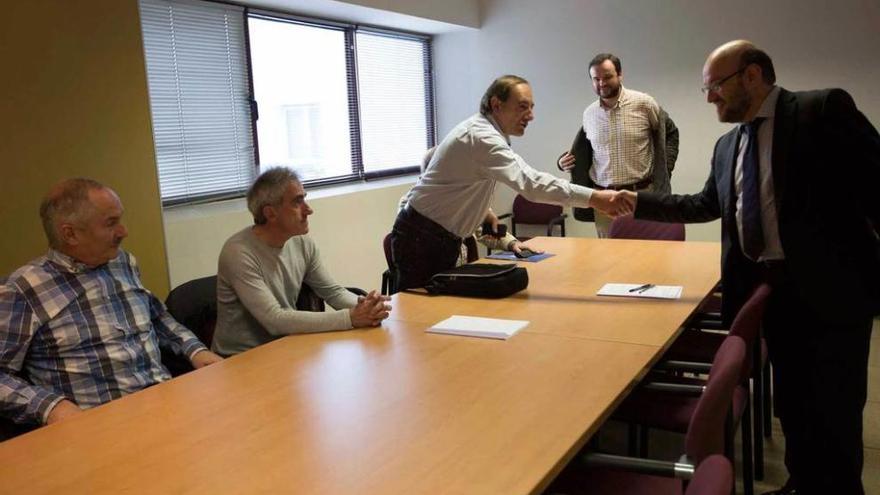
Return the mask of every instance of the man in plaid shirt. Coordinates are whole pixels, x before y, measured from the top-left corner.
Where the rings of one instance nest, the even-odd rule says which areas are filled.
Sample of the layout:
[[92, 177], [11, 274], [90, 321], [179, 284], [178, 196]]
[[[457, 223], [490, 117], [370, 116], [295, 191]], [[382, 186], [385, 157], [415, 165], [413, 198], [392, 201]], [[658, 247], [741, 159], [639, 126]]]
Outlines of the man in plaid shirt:
[[186, 356], [197, 369], [220, 360], [189, 331], [171, 317], [161, 302], [142, 285], [135, 257], [118, 248], [128, 232], [121, 222], [123, 207], [114, 191], [93, 180], [72, 178], [54, 186], [41, 204], [40, 214], [50, 248], [47, 254], [32, 261], [12, 273], [0, 288], [0, 415], [19, 423], [48, 424], [168, 379], [170, 375], [160, 361], [159, 341]]
[[[572, 182], [597, 189], [670, 192], [670, 178], [678, 153], [678, 130], [672, 120], [650, 95], [623, 87], [623, 76], [620, 59], [611, 53], [602, 53], [593, 58], [588, 68], [594, 90], [599, 98], [586, 108], [583, 115], [583, 125], [576, 138], [571, 151], [564, 153], [557, 161], [558, 168], [572, 173]], [[575, 219], [590, 220], [594, 217], [598, 237], [607, 237], [612, 218], [599, 210], [593, 215], [575, 209]]]

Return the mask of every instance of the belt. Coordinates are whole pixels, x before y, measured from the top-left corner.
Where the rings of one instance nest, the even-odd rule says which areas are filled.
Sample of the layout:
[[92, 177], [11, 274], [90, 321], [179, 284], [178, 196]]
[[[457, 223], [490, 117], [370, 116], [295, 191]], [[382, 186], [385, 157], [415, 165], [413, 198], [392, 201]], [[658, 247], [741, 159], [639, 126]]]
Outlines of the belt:
[[634, 191], [644, 189], [651, 185], [653, 183], [653, 179], [649, 177], [638, 182], [630, 184], [621, 185], [601, 186], [597, 185], [594, 189], [605, 190], [613, 190], [617, 191], [622, 190]]
[[427, 217], [422, 215], [408, 204], [399, 214], [397, 217], [421, 230], [432, 233], [440, 237], [445, 238], [454, 242], [461, 243], [462, 239], [447, 230], [439, 224]]

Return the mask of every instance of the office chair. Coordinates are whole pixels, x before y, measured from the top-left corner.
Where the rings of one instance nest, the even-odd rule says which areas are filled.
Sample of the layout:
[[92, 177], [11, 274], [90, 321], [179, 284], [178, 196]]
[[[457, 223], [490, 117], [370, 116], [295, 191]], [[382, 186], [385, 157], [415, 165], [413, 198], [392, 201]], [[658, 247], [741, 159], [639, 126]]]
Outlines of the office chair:
[[[728, 330], [729, 334], [742, 336], [749, 346], [750, 365], [747, 376], [751, 377], [753, 384], [751, 398], [753, 410], [754, 471], [756, 480], [762, 480], [764, 476], [764, 465], [763, 446], [764, 438], [769, 438], [772, 418], [772, 402], [770, 386], [771, 376], [766, 342], [760, 331], [763, 314], [772, 290], [768, 284], [762, 284], [754, 290]], [[725, 338], [725, 333], [714, 331], [684, 331], [670, 347], [662, 359], [683, 362], [707, 363]], [[744, 386], [748, 389], [748, 378]]]
[[[760, 379], [753, 371], [761, 368], [759, 349], [761, 321], [771, 290], [768, 285], [762, 284], [754, 292], [735, 318], [728, 336], [717, 334], [722, 340], [717, 350], [731, 338], [741, 339], [746, 346], [746, 358], [740, 371], [740, 382], [734, 393], [732, 412], [733, 428], [741, 424], [743, 483], [746, 495], [752, 494], [755, 471], [758, 467], [757, 456], [763, 463], [762, 438], [756, 431], [754, 437], [750, 411], [750, 377], [755, 377], [755, 391], [760, 391]], [[694, 400], [654, 389], [636, 389], [615, 412], [612, 418], [645, 428], [655, 428], [677, 432], [685, 432], [688, 426], [688, 420], [697, 404]], [[655, 370], [702, 373], [711, 371], [710, 366], [704, 363], [673, 359], [677, 356], [667, 353], [649, 377], [654, 381], [667, 381], [675, 385], [682, 384], [690, 386], [703, 384], [702, 380], [673, 376], [664, 377]], [[732, 449], [732, 433], [728, 447]], [[760, 407], [756, 407], [756, 415], [760, 413]], [[647, 434], [643, 432], [643, 444]], [[757, 401], [761, 393], [756, 393]], [[758, 422], [756, 416], [755, 429]]]
[[[687, 487], [686, 495], [729, 493], [732, 487], [732, 469], [730, 463], [720, 455], [728, 444], [731, 405], [746, 358], [745, 342], [740, 338], [733, 336], [726, 340], [715, 356], [706, 386], [697, 385], [669, 387], [669, 384], [647, 383], [640, 386], [661, 391], [672, 388], [691, 395], [686, 399], [694, 401], [693, 414], [689, 417], [685, 435], [685, 453], [677, 462], [589, 452], [576, 457], [550, 485], [548, 494], [633, 494], [658, 495], [683, 493], [683, 480], [694, 479]], [[712, 459], [720, 456], [726, 462]]]
[[521, 241], [526, 241], [531, 237], [519, 237], [517, 234], [517, 224], [530, 225], [541, 225], [547, 227], [547, 236], [552, 236], [556, 225], [560, 226], [560, 236], [565, 238], [565, 220], [568, 215], [563, 213], [563, 209], [561, 206], [532, 202], [518, 194], [514, 200], [511, 212], [498, 216], [499, 220], [509, 218], [511, 231], [512, 235]]
[[391, 242], [391, 234], [389, 233], [383, 238], [383, 247], [386, 263], [388, 267], [382, 274], [381, 291], [382, 295], [391, 295], [397, 292], [396, 279], [392, 257]]
[[685, 241], [685, 228], [683, 224], [679, 223], [670, 223], [636, 219], [632, 215], [627, 215], [613, 220], [609, 228], [609, 238], [616, 239], [666, 240], [673, 241]]
[[[172, 317], [195, 334], [203, 344], [210, 348], [212, 341], [217, 318], [217, 276], [215, 275], [188, 281], [173, 289], [166, 298], [165, 304]], [[173, 352], [164, 346], [160, 346], [163, 363], [173, 376], [178, 376], [193, 370], [192, 366], [188, 359]]]

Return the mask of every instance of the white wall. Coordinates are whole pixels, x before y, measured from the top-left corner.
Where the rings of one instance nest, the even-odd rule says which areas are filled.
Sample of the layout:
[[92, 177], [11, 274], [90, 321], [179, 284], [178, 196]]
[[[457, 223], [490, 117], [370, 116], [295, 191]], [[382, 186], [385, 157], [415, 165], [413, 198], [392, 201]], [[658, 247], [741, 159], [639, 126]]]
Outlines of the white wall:
[[[749, 38], [767, 50], [774, 60], [780, 84], [791, 90], [837, 86], [846, 87], [875, 126], [880, 124], [880, 68], [877, 63], [880, 50], [880, 3], [875, 0], [841, 0], [833, 4], [817, 0], [742, 1], [737, 3], [687, 0], [547, 0], [483, 0], [481, 4], [483, 22], [480, 30], [465, 30], [437, 35], [434, 45], [438, 129], [441, 137], [461, 120], [476, 111], [481, 94], [494, 77], [506, 73], [517, 73], [531, 80], [536, 100], [536, 118], [523, 138], [515, 138], [514, 147], [534, 167], [556, 174], [555, 157], [570, 145], [585, 105], [595, 98], [586, 76], [586, 65], [595, 53], [609, 50], [622, 58], [625, 85], [651, 93], [671, 114], [681, 130], [681, 153], [672, 184], [676, 192], [693, 192], [702, 187], [708, 172], [708, 162], [714, 142], [729, 127], [717, 123], [713, 109], [700, 94], [702, 64], [710, 49], [733, 38]], [[310, 200], [316, 212], [310, 226], [330, 270], [341, 283], [368, 288], [377, 287], [385, 264], [380, 244], [393, 222], [397, 200], [409, 188], [408, 184]], [[215, 273], [217, 254], [227, 236], [251, 222], [241, 201], [165, 212], [165, 223], [172, 287], [189, 279]], [[718, 240], [718, 223], [688, 227], [689, 240]], [[496, 194], [496, 212], [508, 211], [513, 195], [502, 185]], [[594, 236], [593, 225], [569, 220], [569, 235]], [[424, 0], [394, 4], [427, 5]], [[829, 172], [845, 182], [842, 172]]]
[[[773, 57], [780, 85], [793, 90], [839, 86], [848, 89], [864, 113], [876, 125], [880, 124], [880, 3], [875, 0], [776, 0], [772, 1], [746, 0], [735, 2], [679, 0], [557, 0], [541, 2], [530, 0], [481, 0], [483, 21], [479, 31], [439, 35], [435, 42], [439, 130], [442, 134], [475, 110], [480, 96], [494, 77], [511, 72], [531, 80], [536, 101], [536, 118], [523, 138], [514, 138], [513, 146], [533, 167], [556, 174], [555, 158], [571, 144], [585, 106], [596, 98], [588, 82], [586, 65], [596, 53], [609, 51], [622, 59], [625, 86], [651, 93], [670, 113], [681, 131], [681, 151], [673, 182], [674, 192], [694, 192], [701, 188], [708, 174], [708, 163], [715, 140], [729, 127], [716, 121], [714, 110], [700, 93], [702, 64], [710, 50], [730, 39], [750, 38]], [[688, 228], [688, 239], [717, 240], [720, 226], [716, 223]], [[496, 193], [496, 211], [507, 211], [514, 195], [502, 185]], [[571, 231], [578, 235], [594, 235], [593, 225], [569, 220]]]

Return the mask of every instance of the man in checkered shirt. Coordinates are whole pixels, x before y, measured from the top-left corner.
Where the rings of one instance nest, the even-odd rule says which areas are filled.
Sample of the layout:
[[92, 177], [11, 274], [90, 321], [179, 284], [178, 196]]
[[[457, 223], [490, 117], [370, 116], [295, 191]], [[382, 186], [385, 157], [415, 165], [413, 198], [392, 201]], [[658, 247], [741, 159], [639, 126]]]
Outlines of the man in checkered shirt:
[[82, 411], [171, 378], [160, 361], [159, 342], [188, 358], [196, 369], [218, 361], [220, 357], [211, 352], [189, 331], [171, 317], [162, 303], [142, 285], [135, 257], [118, 248], [128, 232], [121, 222], [123, 207], [114, 191], [93, 180], [72, 178], [54, 186], [41, 204], [40, 214], [50, 247], [47, 253], [15, 271], [0, 287], [0, 416], [25, 424], [48, 424], [65, 419]]
[[[573, 172], [573, 182], [597, 189], [670, 192], [670, 177], [678, 152], [678, 131], [673, 122], [650, 95], [624, 88], [620, 58], [608, 53], [602, 53], [593, 58], [588, 67], [594, 89], [600, 98], [587, 107], [583, 115], [583, 126], [576, 139], [572, 151], [564, 153], [557, 162], [560, 169]], [[599, 211], [594, 211], [596, 228], [599, 237], [607, 237], [612, 218]], [[583, 212], [575, 210], [575, 217], [582, 220], [590, 220]]]

